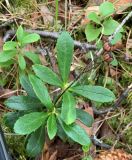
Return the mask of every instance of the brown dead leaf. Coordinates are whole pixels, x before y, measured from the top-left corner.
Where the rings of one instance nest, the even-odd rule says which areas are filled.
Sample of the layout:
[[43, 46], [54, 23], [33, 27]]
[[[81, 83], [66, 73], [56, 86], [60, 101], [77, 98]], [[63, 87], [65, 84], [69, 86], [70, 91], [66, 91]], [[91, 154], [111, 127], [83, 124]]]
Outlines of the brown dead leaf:
[[89, 6], [98, 6], [105, 0], [89, 0], [88, 5]]
[[49, 160], [57, 160], [57, 151], [58, 150], [54, 151], [54, 153], [50, 156]]
[[123, 13], [121, 12], [123, 11], [129, 7], [132, 6], [132, 0], [117, 0], [119, 1], [115, 0], [108, 0], [113, 3], [114, 3], [114, 4], [116, 11], [117, 14]]
[[49, 160], [50, 155], [49, 150], [49, 148], [47, 144], [45, 143], [44, 147], [43, 151], [44, 150], [41, 157], [41, 160]]
[[127, 41], [126, 48], [128, 49], [132, 49], [132, 39], [130, 39]]
[[89, 136], [93, 135], [92, 134], [92, 127], [88, 127], [82, 123], [78, 120], [75, 122], [84, 129]]
[[37, 25], [39, 20], [41, 16], [40, 13], [36, 12], [33, 12], [31, 15], [30, 22], [31, 20], [32, 29], [37, 29], [38, 25]]
[[101, 127], [100, 130], [100, 137], [106, 137], [104, 138], [112, 137], [115, 135], [113, 133], [107, 122], [104, 122]]
[[54, 20], [53, 15], [50, 11], [46, 5], [42, 5], [44, 6], [40, 6], [40, 12], [43, 19], [44, 24], [48, 24], [52, 25]]
[[27, 44], [25, 48], [25, 51], [28, 51], [35, 52], [36, 50], [34, 46], [30, 44]]
[[86, 15], [85, 13], [86, 17], [90, 12], [94, 12], [98, 14], [99, 14], [99, 6], [90, 6], [92, 7], [88, 7], [86, 10]]
[[119, 77], [121, 74], [122, 73], [117, 70], [113, 68], [110, 68], [110, 73], [111, 77]]
[[128, 60], [132, 59], [132, 54], [130, 50], [131, 48], [132, 50], [132, 39], [128, 39], [127, 41], [126, 48], [125, 59]]
[[93, 116], [94, 116], [92, 106], [91, 108], [88, 102], [83, 102], [85, 101], [82, 102], [78, 104], [79, 106], [79, 108], [84, 108], [84, 112], [85, 111]]
[[53, 142], [52, 140], [52, 143], [48, 142], [45, 143], [47, 144], [45, 144], [41, 158], [41, 160], [54, 160], [61, 159], [59, 160], [74, 156], [75, 155], [79, 153], [80, 153], [80, 148], [79, 150], [80, 146], [78, 144], [74, 144], [74, 145], [67, 143], [65, 143], [57, 137], [56, 138]]

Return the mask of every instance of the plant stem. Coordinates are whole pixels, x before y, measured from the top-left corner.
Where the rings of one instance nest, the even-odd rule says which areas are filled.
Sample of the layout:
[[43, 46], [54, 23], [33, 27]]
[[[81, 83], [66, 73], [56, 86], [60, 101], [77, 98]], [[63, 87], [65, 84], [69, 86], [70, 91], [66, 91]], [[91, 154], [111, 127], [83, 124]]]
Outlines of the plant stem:
[[55, 13], [55, 25], [57, 31], [58, 21], [58, 17], [59, 5], [59, 0], [56, 0], [55, 3], [56, 10]]
[[[60, 93], [60, 95], [58, 96], [57, 99], [55, 100], [55, 103], [54, 103], [55, 106], [59, 100], [66, 91], [75, 84], [75, 82], [77, 82], [80, 78], [85, 73], [96, 67], [96, 66], [92, 66], [93, 61], [92, 61], [81, 71], [81, 73], [74, 79], [74, 81], [73, 81], [68, 85], [69, 86], [62, 91], [62, 93]], [[92, 66], [92, 67], [91, 66]]]
[[65, 31], [67, 27], [67, 0], [65, 0]]

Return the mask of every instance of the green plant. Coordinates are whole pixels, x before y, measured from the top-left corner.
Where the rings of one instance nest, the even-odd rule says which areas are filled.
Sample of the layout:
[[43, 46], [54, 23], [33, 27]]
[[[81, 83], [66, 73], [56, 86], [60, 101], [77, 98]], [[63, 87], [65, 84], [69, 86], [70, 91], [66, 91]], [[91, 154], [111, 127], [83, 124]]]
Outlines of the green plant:
[[[62, 139], [67, 137], [83, 146], [90, 146], [91, 142], [89, 137], [86, 133], [84, 129], [79, 126], [76, 122], [76, 118], [77, 119], [90, 128], [93, 122], [93, 117], [86, 112], [82, 110], [77, 107], [76, 96], [82, 96], [92, 101], [105, 102], [111, 102], [115, 100], [114, 94], [109, 90], [105, 88], [100, 86], [82, 85], [78, 85], [72, 82], [69, 82], [70, 67], [73, 59], [74, 44], [73, 40], [70, 35], [66, 32], [62, 32], [57, 41], [56, 50], [57, 48], [57, 59], [59, 71], [59, 76], [49, 68], [45, 66], [38, 64], [33, 65], [32, 67], [35, 74], [31, 73], [27, 76], [25, 74], [21, 74], [20, 79], [20, 83], [27, 93], [27, 96], [19, 95], [21, 96], [14, 96], [5, 101], [5, 105], [9, 108], [13, 110], [17, 110], [17, 112], [14, 111], [5, 115], [5, 121], [7, 125], [14, 129], [15, 133], [22, 135], [28, 135], [26, 146], [27, 151], [30, 156], [34, 156], [41, 152], [44, 144], [45, 138], [46, 133], [48, 133], [49, 139], [53, 139], [57, 135]], [[55, 94], [54, 96], [49, 93], [47, 89], [46, 84], [55, 86], [60, 89], [60, 92]]]
[[[96, 40], [100, 35], [101, 34], [107, 36], [112, 35], [117, 27], [119, 26], [119, 23], [115, 20], [114, 20], [112, 16], [115, 11], [114, 6], [111, 2], [107, 2], [107, 1], [103, 3], [99, 6], [99, 16], [97, 13], [93, 12], [89, 13], [87, 17], [90, 21], [86, 26], [85, 31], [86, 37], [89, 43], [90, 42]], [[122, 36], [123, 29], [122, 27], [118, 34], [117, 32], [115, 37], [111, 42], [111, 44], [114, 44], [120, 40], [121, 40]]]
[[21, 25], [17, 30], [16, 34], [17, 40], [15, 41], [7, 41], [3, 46], [3, 50], [0, 54], [0, 67], [10, 66], [10, 65], [14, 64], [14, 63], [19, 65], [19, 67], [21, 70], [25, 70], [27, 64], [25, 60], [25, 57], [29, 59], [34, 63], [40, 64], [40, 60], [37, 54], [34, 53], [30, 51], [31, 52], [26, 51], [25, 48], [26, 45], [37, 41], [41, 38], [40, 37], [38, 34], [34, 33], [30, 34], [25, 32], [24, 31]]

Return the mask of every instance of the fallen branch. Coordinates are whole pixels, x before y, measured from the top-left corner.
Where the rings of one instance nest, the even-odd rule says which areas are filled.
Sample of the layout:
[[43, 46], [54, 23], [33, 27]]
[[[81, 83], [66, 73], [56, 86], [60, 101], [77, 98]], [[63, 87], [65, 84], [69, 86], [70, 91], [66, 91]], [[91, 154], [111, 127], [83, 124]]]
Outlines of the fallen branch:
[[[54, 39], [55, 40], [58, 38], [60, 33], [58, 32], [50, 32], [46, 31], [34, 30], [28, 29], [24, 31], [27, 31], [25, 32], [32, 33], [36, 33], [40, 35], [41, 37]], [[74, 44], [76, 48], [77, 47], [81, 49], [85, 52], [88, 52], [90, 50], [97, 50], [97, 49], [95, 45], [93, 45], [86, 43], [82, 43], [79, 41], [74, 40]], [[7, 31], [3, 39], [4, 43], [5, 42], [10, 38], [15, 35], [16, 31], [12, 30], [8, 30], [10, 31]]]
[[109, 37], [109, 43], [113, 40], [116, 35], [127, 21], [132, 17], [132, 10], [123, 20], [120, 25], [116, 28], [115, 32]]
[[13, 20], [15, 19], [11, 19], [1, 24], [0, 25], [0, 29], [4, 28], [4, 27], [8, 26], [15, 21]]
[[119, 107], [124, 99], [128, 96], [128, 94], [132, 89], [132, 84], [128, 86], [123, 92], [120, 96], [116, 101], [110, 108], [102, 110], [97, 110], [94, 106], [92, 107], [95, 114], [98, 115], [105, 114], [109, 112], [113, 111]]
[[107, 149], [109, 149], [113, 146], [111, 146], [107, 144], [103, 143], [103, 141], [102, 141], [95, 136], [97, 135], [93, 135], [91, 138], [92, 141], [94, 145]]

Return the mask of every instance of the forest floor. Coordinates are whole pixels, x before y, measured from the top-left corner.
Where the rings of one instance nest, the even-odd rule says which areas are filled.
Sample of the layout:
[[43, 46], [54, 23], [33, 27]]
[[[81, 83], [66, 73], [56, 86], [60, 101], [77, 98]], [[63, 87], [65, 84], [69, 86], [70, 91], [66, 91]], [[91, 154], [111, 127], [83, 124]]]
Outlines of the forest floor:
[[[132, 154], [132, 16], [123, 26], [124, 30], [123, 35], [121, 40], [113, 46], [106, 46], [102, 54], [93, 62], [94, 67], [95, 68], [84, 74], [80, 81], [81, 84], [87, 84], [104, 86], [114, 92], [116, 96], [116, 102], [104, 104], [94, 102], [92, 103], [82, 98], [79, 98], [79, 106], [84, 109], [94, 117], [94, 125], [90, 128], [82, 126], [91, 137], [93, 143], [88, 154], [94, 158], [100, 153], [105, 150], [112, 149], [112, 150], [121, 149], [116, 151], [120, 153], [126, 152], [126, 154]], [[57, 69], [56, 65], [55, 44], [56, 40], [54, 37], [54, 32], [60, 32], [64, 30], [68, 31], [74, 39], [82, 43], [88, 43], [85, 34], [85, 27], [89, 22], [86, 16], [91, 12], [98, 12], [98, 7], [102, 2], [102, 0], [60, 0], [59, 5], [57, 9], [57, 1], [53, 0], [11, 0], [12, 1], [4, 0], [0, 0], [0, 48], [1, 52], [5, 41], [11, 38], [8, 31], [11, 30], [16, 30], [19, 25], [22, 25], [24, 29], [41, 30], [53, 33], [53, 36], [48, 36], [48, 38], [41, 36], [41, 43], [27, 46], [27, 50], [39, 50], [41, 63], [46, 66], [50, 64], [55, 72]], [[4, 105], [5, 100], [13, 95], [18, 95], [21, 88], [20, 83], [13, 83], [18, 81], [17, 76], [17, 70], [15, 64], [11, 68], [7, 67], [4, 68], [0, 66], [0, 120], [10, 152], [14, 160], [25, 160], [32, 159], [27, 156], [24, 146], [24, 137], [11, 132], [9, 128], [4, 124], [3, 119], [4, 114], [10, 111]], [[57, 137], [56, 139], [45, 144], [43, 153], [38, 157], [36, 157], [36, 160], [78, 160], [85, 156], [79, 145], [72, 143], [64, 143]], [[75, 47], [74, 58], [71, 69], [71, 79], [82, 71], [84, 67], [90, 63], [95, 57], [96, 51], [85, 51], [81, 45], [81, 47]], [[108, 0], [114, 4], [117, 12], [113, 15], [113, 19], [121, 23], [128, 13], [132, 11], [132, 0], [118, 0], [120, 1]], [[101, 36], [99, 38], [104, 43], [108, 36]], [[89, 43], [95, 45], [95, 40]], [[106, 160], [104, 159], [98, 158], [97, 160]]]

